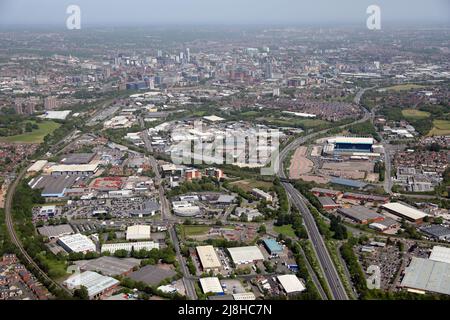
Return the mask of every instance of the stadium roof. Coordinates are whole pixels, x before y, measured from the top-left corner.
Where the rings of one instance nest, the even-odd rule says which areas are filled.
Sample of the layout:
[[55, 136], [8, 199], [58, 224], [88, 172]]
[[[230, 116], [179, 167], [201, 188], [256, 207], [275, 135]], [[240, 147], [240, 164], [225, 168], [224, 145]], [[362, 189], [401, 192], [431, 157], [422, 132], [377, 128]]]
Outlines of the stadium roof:
[[339, 143], [346, 144], [372, 144], [374, 143], [374, 139], [370, 137], [334, 137], [336, 138], [329, 139], [329, 142]]
[[396, 214], [406, 217], [413, 220], [417, 220], [422, 219], [427, 216], [429, 216], [427, 214], [421, 211], [411, 207], [402, 204], [398, 202], [390, 202], [392, 203], [383, 204], [381, 207]]
[[217, 277], [208, 277], [204, 278], [200, 278], [200, 282], [203, 292], [206, 293], [210, 292], [213, 293], [223, 293], [222, 285]]
[[246, 247], [241, 247], [227, 248], [228, 252], [229, 252], [232, 259], [235, 264], [239, 264], [250, 263], [257, 260], [264, 260], [264, 257], [260, 250], [257, 246], [244, 246]]
[[434, 261], [438, 261], [448, 263], [450, 263], [450, 248], [441, 246], [434, 246], [430, 255], [429, 259]]
[[448, 263], [421, 258], [413, 257], [409, 266], [405, 270], [405, 275], [401, 283], [402, 287], [425, 291], [450, 295], [450, 264]]
[[290, 293], [301, 292], [305, 290], [306, 289], [304, 285], [302, 283], [295, 275], [291, 274], [287, 274], [285, 275], [281, 275], [277, 277], [278, 280], [286, 293]]
[[221, 264], [218, 258], [213, 246], [209, 245], [204, 245], [206, 246], [197, 246], [196, 249], [203, 269], [211, 269], [220, 268]]

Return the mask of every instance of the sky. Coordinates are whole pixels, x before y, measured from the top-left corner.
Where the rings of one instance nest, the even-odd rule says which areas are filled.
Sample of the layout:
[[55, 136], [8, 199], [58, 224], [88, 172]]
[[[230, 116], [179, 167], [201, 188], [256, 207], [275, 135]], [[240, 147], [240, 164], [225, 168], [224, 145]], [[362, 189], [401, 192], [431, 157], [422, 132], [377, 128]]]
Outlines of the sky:
[[211, 24], [278, 24], [301, 25], [360, 24], [365, 25], [368, 15], [365, 11], [369, 5], [376, 4], [381, 8], [381, 21], [386, 23], [419, 24], [436, 22], [450, 25], [450, 0], [69, 0], [0, 0], [0, 26], [17, 25], [52, 25], [64, 27], [68, 16], [65, 9], [73, 3], [81, 8], [81, 23], [86, 26], [93, 25], [118, 26], [125, 25], [175, 25], [192, 24], [196, 25]]

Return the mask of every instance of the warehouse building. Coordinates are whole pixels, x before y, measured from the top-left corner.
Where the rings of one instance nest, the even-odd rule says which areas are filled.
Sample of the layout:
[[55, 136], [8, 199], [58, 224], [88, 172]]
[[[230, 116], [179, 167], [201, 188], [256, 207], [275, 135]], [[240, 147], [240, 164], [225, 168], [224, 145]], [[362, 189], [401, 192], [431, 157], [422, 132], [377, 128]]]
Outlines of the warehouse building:
[[200, 283], [202, 290], [205, 294], [208, 293], [213, 293], [218, 295], [222, 295], [224, 294], [222, 286], [218, 278], [216, 277], [206, 277], [204, 278], [200, 278]]
[[321, 196], [325, 196], [335, 198], [342, 196], [343, 193], [341, 191], [337, 190], [328, 189], [320, 188], [314, 187], [316, 188], [312, 188], [311, 191], [316, 197]]
[[405, 270], [405, 275], [400, 286], [417, 293], [425, 293], [429, 292], [450, 295], [450, 263], [414, 257], [413, 257], [409, 266]]
[[149, 251], [153, 249], [159, 249], [159, 244], [155, 242], [151, 241], [146, 241], [142, 242], [136, 242], [116, 243], [104, 244], [101, 249], [101, 253], [108, 252], [113, 255], [116, 251], [121, 250], [126, 250], [127, 252], [131, 252], [132, 250], [137, 251], [144, 249]]
[[67, 224], [63, 224], [61, 225], [47, 226], [43, 226], [36, 229], [39, 233], [39, 234], [50, 239], [50, 240], [55, 239], [57, 239], [63, 236], [65, 236], [73, 234], [74, 232], [71, 226]]
[[235, 265], [248, 264], [264, 260], [264, 256], [260, 250], [257, 246], [244, 246], [246, 247], [241, 247], [227, 248], [228, 251], [231, 257], [231, 258]]
[[134, 225], [128, 227], [126, 233], [126, 240], [130, 241], [131, 240], [146, 240], [151, 239], [151, 226], [147, 225]]
[[434, 246], [430, 255], [429, 259], [434, 261], [438, 261], [448, 263], [450, 263], [450, 248], [441, 246]]
[[269, 238], [263, 240], [264, 245], [268, 252], [272, 255], [276, 254], [280, 254], [283, 252], [283, 248], [275, 239]]
[[79, 266], [81, 271], [92, 271], [99, 272], [104, 275], [108, 276], [127, 275], [131, 273], [135, 267], [140, 266], [140, 260], [132, 258], [128, 258], [122, 259], [116, 257], [110, 256], [103, 256], [96, 259], [80, 261], [74, 262]]
[[60, 165], [55, 165], [49, 168], [48, 170], [50, 174], [55, 175], [65, 175], [86, 176], [90, 176], [96, 173], [98, 169], [98, 163], [94, 163], [90, 164], [85, 164], [77, 165], [73, 164], [69, 165], [64, 164]]
[[330, 179], [330, 183], [339, 185], [352, 188], [358, 189], [362, 189], [366, 187], [367, 185], [368, 184], [361, 181], [348, 179], [335, 177], [333, 177]]
[[80, 252], [84, 253], [89, 252], [96, 252], [96, 246], [93, 241], [86, 236], [79, 233], [65, 236], [59, 238], [57, 242], [60, 246], [64, 248], [68, 252]]
[[389, 197], [386, 197], [374, 195], [362, 194], [349, 192], [345, 192], [343, 196], [344, 199], [349, 199], [361, 201], [371, 202], [375, 202], [386, 203], [389, 201]]
[[77, 177], [64, 175], [58, 176], [54, 176], [44, 175], [33, 179], [29, 181], [29, 186], [33, 189], [42, 189], [41, 196], [48, 198], [60, 198], [65, 196], [65, 192], [77, 181]]
[[82, 286], [86, 287], [90, 299], [100, 299], [106, 297], [112, 293], [119, 285], [119, 281], [111, 277], [105, 276], [95, 272], [90, 271], [86, 271], [79, 274], [73, 275], [63, 282], [68, 289], [73, 290], [78, 289]]
[[293, 274], [284, 274], [286, 275], [281, 275], [277, 277], [278, 280], [281, 285], [281, 286], [286, 294], [300, 293], [306, 289], [302, 282]]
[[324, 209], [328, 211], [340, 208], [340, 205], [335, 202], [332, 198], [328, 197], [318, 197], [318, 200], [321, 204], [323, 208]]
[[198, 256], [200, 260], [200, 262], [204, 271], [208, 272], [213, 271], [217, 272], [218, 271], [222, 268], [222, 266], [216, 253], [213, 246], [209, 245], [205, 245], [207, 246], [197, 246], [196, 248]]
[[74, 154], [69, 154], [63, 158], [60, 162], [63, 164], [68, 165], [74, 165], [87, 164], [91, 162], [95, 155], [95, 153], [72, 153]]
[[354, 206], [350, 208], [338, 208], [337, 212], [358, 223], [362, 224], [366, 224], [374, 222], [383, 221], [384, 217], [374, 211], [367, 208], [363, 206]]
[[444, 241], [449, 240], [450, 240], [450, 228], [444, 226], [438, 225], [432, 225], [421, 228], [420, 230], [428, 236], [435, 239]]
[[387, 211], [395, 215], [405, 219], [412, 222], [419, 223], [423, 222], [423, 219], [428, 216], [427, 214], [421, 211], [411, 207], [405, 205], [398, 202], [394, 202], [390, 203], [384, 204], [380, 207]]
[[33, 163], [33, 165], [28, 168], [27, 171], [28, 172], [38, 172], [42, 170], [48, 162], [47, 160], [37, 160], [37, 161]]

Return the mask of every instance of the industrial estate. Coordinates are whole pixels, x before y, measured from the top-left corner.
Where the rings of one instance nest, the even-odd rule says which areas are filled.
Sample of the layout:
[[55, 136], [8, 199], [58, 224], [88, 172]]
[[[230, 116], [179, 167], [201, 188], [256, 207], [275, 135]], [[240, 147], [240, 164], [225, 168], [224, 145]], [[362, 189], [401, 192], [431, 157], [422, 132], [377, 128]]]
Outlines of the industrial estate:
[[133, 30], [88, 28], [76, 31], [0, 30], [0, 299], [15, 300], [81, 299], [86, 300], [287, 300], [448, 299], [450, 295], [450, 151], [450, 28], [364, 30], [358, 29], [281, 27], [162, 29], [151, 27]]

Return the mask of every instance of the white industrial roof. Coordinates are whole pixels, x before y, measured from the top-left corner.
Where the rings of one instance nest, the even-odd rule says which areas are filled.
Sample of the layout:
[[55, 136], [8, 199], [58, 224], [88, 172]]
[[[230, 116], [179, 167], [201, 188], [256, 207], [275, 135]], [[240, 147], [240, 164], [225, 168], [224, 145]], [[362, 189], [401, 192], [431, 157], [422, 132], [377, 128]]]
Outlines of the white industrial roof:
[[430, 255], [429, 259], [434, 261], [438, 261], [448, 263], [450, 263], [450, 248], [445, 247], [441, 246], [434, 246]]
[[223, 290], [220, 282], [218, 278], [216, 277], [208, 277], [204, 278], [200, 278], [200, 282], [203, 292], [206, 293], [210, 292], [215, 293], [223, 293]]
[[146, 241], [142, 242], [130, 242], [116, 243], [104, 244], [101, 249], [102, 253], [107, 251], [111, 253], [112, 255], [115, 251], [120, 250], [125, 250], [129, 252], [133, 249], [132, 248], [136, 251], [138, 251], [142, 249], [150, 250], [155, 249], [159, 249], [159, 244], [155, 242], [151, 241]]
[[254, 293], [250, 292], [247, 292], [243, 293], [236, 293], [232, 295], [235, 301], [236, 300], [256, 300]]
[[421, 258], [413, 257], [409, 266], [405, 270], [405, 275], [401, 283], [402, 287], [425, 291], [450, 295], [450, 264], [448, 263]]
[[90, 239], [86, 236], [79, 233], [77, 233], [77, 234], [60, 237], [58, 241], [60, 242], [74, 252], [80, 252], [95, 251], [96, 247], [92, 240]]
[[427, 214], [421, 211], [411, 207], [402, 204], [397, 202], [390, 202], [392, 203], [383, 204], [382, 207], [388, 209], [415, 220], [421, 219], [427, 216]]
[[206, 245], [204, 246], [197, 246], [196, 249], [203, 268], [205, 269], [209, 269], [220, 268], [221, 264], [218, 258], [213, 246], [211, 245]]
[[49, 168], [49, 171], [52, 172], [89, 172], [94, 171], [98, 168], [98, 163], [93, 163], [91, 164], [84, 164], [64, 165], [56, 165]]
[[294, 275], [292, 274], [288, 274], [284, 275], [281, 275], [277, 277], [278, 280], [287, 294], [291, 293], [304, 291], [306, 289], [302, 282]]
[[33, 165], [28, 168], [27, 172], [37, 172], [41, 170], [48, 162], [47, 160], [37, 160]]
[[126, 237], [127, 240], [137, 240], [150, 239], [151, 233], [151, 226], [147, 225], [132, 225], [134, 226], [130, 226], [127, 228]]
[[257, 246], [247, 246], [243, 247], [240, 247], [228, 248], [228, 250], [234, 263], [239, 264], [250, 263], [257, 260], [264, 260], [264, 257], [260, 250]]
[[106, 290], [119, 283], [119, 281], [111, 277], [105, 276], [95, 272], [89, 271], [85, 271], [85, 272], [78, 274], [73, 275], [63, 282], [70, 290], [78, 288], [82, 286], [86, 287], [90, 298]]
[[210, 121], [214, 122], [218, 121], [222, 121], [226, 119], [213, 115], [209, 116], [204, 116], [203, 118]]

